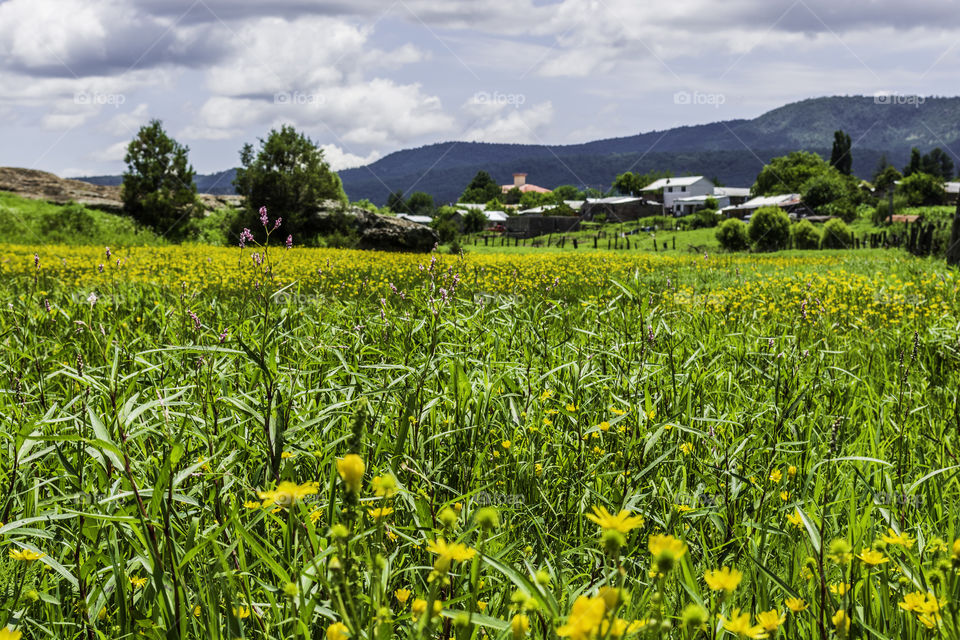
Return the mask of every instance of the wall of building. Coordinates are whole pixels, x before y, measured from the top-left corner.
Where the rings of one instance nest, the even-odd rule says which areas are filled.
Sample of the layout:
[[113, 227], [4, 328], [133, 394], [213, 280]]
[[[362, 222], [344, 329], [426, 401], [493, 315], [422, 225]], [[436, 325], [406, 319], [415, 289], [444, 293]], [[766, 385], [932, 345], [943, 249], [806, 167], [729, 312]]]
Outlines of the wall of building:
[[527, 216], [511, 216], [503, 223], [510, 235], [525, 238], [554, 233], [564, 233], [578, 230], [580, 225], [580, 218], [575, 216], [550, 216], [531, 215]]

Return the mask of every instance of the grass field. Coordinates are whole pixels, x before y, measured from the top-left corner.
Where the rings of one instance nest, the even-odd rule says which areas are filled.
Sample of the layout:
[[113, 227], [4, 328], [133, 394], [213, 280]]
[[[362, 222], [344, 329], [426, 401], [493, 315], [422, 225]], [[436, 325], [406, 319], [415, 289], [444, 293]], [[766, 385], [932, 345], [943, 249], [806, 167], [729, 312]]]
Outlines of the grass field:
[[890, 251], [792, 252], [766, 256], [553, 251], [420, 256], [309, 249], [125, 248], [2, 246], [0, 250], [4, 454], [0, 460], [0, 629], [4, 638], [281, 638], [829, 638], [960, 638], [960, 480], [960, 278], [940, 263]]

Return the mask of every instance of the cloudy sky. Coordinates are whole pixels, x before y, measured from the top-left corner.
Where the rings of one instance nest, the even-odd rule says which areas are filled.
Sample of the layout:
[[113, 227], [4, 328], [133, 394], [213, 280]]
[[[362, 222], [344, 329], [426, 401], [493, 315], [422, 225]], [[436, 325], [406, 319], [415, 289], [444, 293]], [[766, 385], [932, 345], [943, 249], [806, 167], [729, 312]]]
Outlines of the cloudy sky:
[[0, 0], [0, 166], [32, 167], [72, 176], [122, 172], [125, 145], [148, 119], [161, 118], [168, 132], [191, 149], [191, 161], [201, 174], [236, 166], [240, 147], [284, 123], [292, 123], [325, 148], [333, 168], [356, 167], [398, 149], [449, 140], [563, 144], [732, 118], [753, 117], [785, 103], [815, 96], [891, 93], [955, 96], [960, 65], [960, 9], [947, 0], [723, 0], [97, 0]]

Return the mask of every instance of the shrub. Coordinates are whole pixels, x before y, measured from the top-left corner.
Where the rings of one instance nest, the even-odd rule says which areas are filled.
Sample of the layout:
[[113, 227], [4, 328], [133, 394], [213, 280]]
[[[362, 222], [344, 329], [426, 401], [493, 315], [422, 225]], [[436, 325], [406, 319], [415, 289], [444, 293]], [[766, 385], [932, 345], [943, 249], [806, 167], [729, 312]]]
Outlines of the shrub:
[[789, 245], [790, 231], [790, 218], [780, 207], [761, 207], [752, 215], [748, 230], [750, 239], [754, 249], [758, 251], [777, 251], [785, 248]]
[[716, 237], [722, 248], [728, 251], [743, 251], [749, 248], [749, 238], [746, 224], [737, 219], [729, 219], [720, 225], [716, 232]]
[[908, 206], [907, 200], [905, 196], [901, 194], [895, 194], [893, 200], [893, 211], [890, 210], [890, 204], [888, 198], [884, 197], [879, 200], [873, 215], [872, 222], [876, 225], [883, 224], [891, 214], [896, 214]]
[[40, 229], [49, 242], [55, 242], [72, 243], [79, 236], [95, 235], [97, 228], [96, 220], [86, 207], [75, 202], [71, 202], [61, 208], [53, 208], [43, 212], [40, 222]]
[[818, 249], [821, 239], [820, 233], [809, 220], [803, 220], [791, 226], [791, 232], [793, 239], [793, 244], [796, 249]]
[[827, 249], [844, 249], [853, 247], [853, 235], [846, 223], [838, 219], [834, 219], [827, 222], [823, 230], [821, 246]]

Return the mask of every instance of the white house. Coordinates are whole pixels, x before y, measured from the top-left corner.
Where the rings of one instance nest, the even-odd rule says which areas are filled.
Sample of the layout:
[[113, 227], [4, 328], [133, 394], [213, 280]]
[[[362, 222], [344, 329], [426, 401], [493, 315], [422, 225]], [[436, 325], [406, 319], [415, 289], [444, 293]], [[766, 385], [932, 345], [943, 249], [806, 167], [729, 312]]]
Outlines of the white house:
[[726, 187], [714, 187], [712, 195], [697, 195], [675, 198], [672, 213], [677, 216], [689, 215], [705, 207], [708, 198], [712, 198], [716, 203], [718, 210], [734, 205], [743, 204], [750, 196], [750, 188]]
[[662, 192], [663, 212], [675, 213], [675, 201], [679, 198], [683, 198], [699, 196], [713, 196], [715, 186], [711, 181], [702, 176], [689, 176], [687, 177], [667, 178], [659, 179], [641, 190], [645, 192]]

